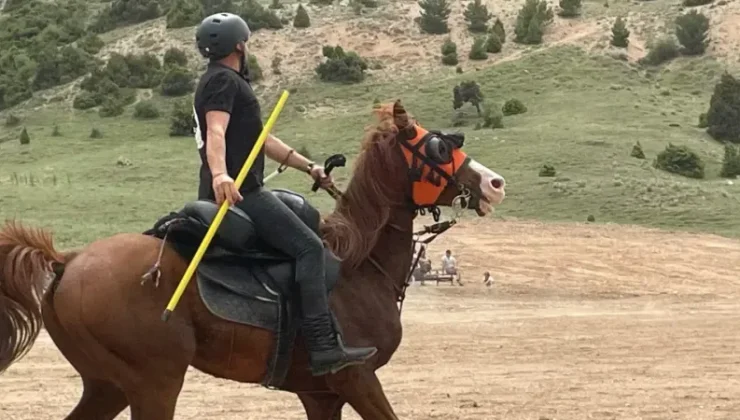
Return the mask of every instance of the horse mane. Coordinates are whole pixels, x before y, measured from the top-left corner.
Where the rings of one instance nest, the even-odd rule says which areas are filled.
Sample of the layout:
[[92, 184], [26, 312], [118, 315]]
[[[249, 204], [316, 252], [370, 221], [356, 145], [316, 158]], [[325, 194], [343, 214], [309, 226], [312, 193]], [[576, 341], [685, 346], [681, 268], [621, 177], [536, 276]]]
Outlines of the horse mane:
[[381, 232], [390, 219], [392, 208], [402, 204], [398, 191], [392, 187], [398, 183], [400, 174], [397, 168], [388, 167], [388, 163], [399, 156], [396, 147], [396, 137], [400, 131], [399, 127], [406, 128], [410, 123], [409, 118], [399, 101], [374, 107], [374, 113], [379, 122], [366, 128], [366, 132], [361, 144], [361, 150], [355, 161], [353, 174], [346, 190], [338, 201], [334, 212], [327, 216], [322, 227], [322, 236], [328, 247], [343, 261], [354, 269], [365, 260], [376, 245]]

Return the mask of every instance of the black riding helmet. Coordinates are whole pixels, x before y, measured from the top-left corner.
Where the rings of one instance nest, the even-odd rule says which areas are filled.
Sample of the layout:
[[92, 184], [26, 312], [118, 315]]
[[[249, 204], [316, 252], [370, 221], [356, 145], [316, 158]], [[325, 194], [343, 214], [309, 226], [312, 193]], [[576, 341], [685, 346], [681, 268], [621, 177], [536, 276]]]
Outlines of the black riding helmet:
[[251, 32], [247, 24], [242, 18], [237, 15], [229, 13], [218, 13], [207, 17], [203, 20], [197, 29], [196, 34], [196, 42], [199, 50], [203, 57], [213, 60], [221, 59], [234, 52], [238, 43], [245, 42], [249, 39]]

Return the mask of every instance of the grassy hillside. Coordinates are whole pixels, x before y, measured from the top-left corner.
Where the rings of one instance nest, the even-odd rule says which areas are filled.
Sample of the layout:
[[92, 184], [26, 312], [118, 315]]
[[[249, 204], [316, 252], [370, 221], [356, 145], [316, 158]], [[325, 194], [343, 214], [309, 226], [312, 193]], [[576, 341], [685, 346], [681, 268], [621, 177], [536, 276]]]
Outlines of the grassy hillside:
[[[574, 47], [558, 47], [480, 71], [416, 81], [414, 85], [377, 80], [354, 86], [342, 86], [307, 84], [296, 87], [275, 133], [296, 146], [306, 146], [316, 160], [337, 152], [355, 153], [373, 100], [401, 98], [427, 127], [449, 127], [453, 116], [451, 88], [461, 80], [472, 79], [480, 82], [487, 104], [501, 104], [509, 98], [520, 98], [529, 108], [527, 113], [504, 118], [505, 129], [466, 129], [468, 153], [507, 177], [510, 194], [495, 216], [582, 221], [592, 214], [598, 222], [638, 223], [652, 226], [707, 231], [740, 237], [740, 227], [733, 213], [739, 204], [737, 187], [717, 177], [723, 148], [695, 126], [698, 114], [706, 110], [712, 87], [721, 73], [721, 66], [710, 59], [679, 59], [664, 69], [647, 73], [623, 62], [606, 57], [591, 56]], [[195, 195], [197, 158], [192, 138], [169, 137], [167, 119], [135, 123], [129, 110], [121, 117], [101, 119], [96, 112], [71, 111], [54, 105], [23, 115], [32, 142], [28, 147], [11, 140], [0, 144], [0, 216], [18, 218], [55, 229], [64, 245], [78, 245], [115, 232], [145, 230], [160, 216], [177, 208]], [[708, 164], [707, 179], [699, 181], [669, 175], [651, 168], [650, 161], [670, 142], [694, 148]], [[306, 194], [310, 185], [302, 174], [287, 172], [272, 182], [272, 187], [287, 187]], [[629, 156], [634, 142], [640, 141], [648, 158], [642, 161]], [[543, 164], [552, 164], [557, 170], [556, 178], [540, 178], [537, 173]], [[311, 198], [326, 211], [331, 203], [323, 194]], [[103, 131], [103, 138], [88, 138], [93, 126]], [[278, 95], [270, 94], [264, 105], [269, 111]], [[467, 104], [463, 109], [472, 119], [475, 110]], [[58, 125], [61, 136], [51, 136], [53, 125]], [[346, 180], [347, 170], [337, 174], [340, 181]]]

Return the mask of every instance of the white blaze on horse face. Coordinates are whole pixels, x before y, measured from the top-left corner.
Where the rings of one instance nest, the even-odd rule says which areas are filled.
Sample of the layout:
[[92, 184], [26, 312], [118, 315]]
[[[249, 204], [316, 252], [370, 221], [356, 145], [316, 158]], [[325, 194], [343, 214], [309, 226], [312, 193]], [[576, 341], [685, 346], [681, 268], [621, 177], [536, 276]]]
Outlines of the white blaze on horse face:
[[469, 163], [469, 168], [477, 172], [481, 178], [480, 189], [482, 193], [487, 201], [481, 200], [479, 209], [483, 214], [487, 214], [491, 212], [493, 206], [500, 204], [505, 199], [505, 179], [500, 175], [472, 159]]

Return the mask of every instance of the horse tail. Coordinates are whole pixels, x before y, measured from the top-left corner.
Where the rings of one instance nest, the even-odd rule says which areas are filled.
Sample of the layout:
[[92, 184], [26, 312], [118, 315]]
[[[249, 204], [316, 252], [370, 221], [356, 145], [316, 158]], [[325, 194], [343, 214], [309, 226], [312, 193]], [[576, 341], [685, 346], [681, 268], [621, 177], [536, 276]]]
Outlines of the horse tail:
[[36, 339], [43, 325], [41, 302], [50, 285], [61, 275], [67, 257], [55, 250], [51, 234], [41, 229], [27, 228], [13, 221], [7, 221], [0, 231], [0, 373], [4, 372], [9, 366], [20, 359], [29, 351]]

